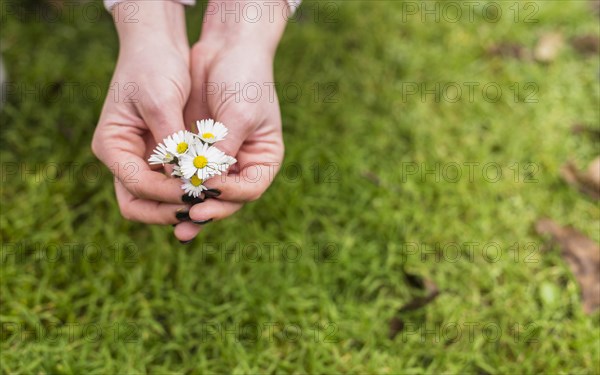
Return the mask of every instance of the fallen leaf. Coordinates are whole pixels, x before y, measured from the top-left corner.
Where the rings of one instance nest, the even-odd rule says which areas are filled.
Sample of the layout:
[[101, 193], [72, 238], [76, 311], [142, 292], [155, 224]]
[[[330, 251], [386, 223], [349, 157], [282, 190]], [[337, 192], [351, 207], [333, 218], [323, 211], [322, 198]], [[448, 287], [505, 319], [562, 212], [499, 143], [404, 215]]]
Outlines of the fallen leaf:
[[369, 171], [366, 171], [362, 173], [361, 176], [362, 177], [369, 181], [376, 186], [381, 186], [381, 181], [378, 175]]
[[390, 321], [389, 328], [389, 332], [388, 337], [392, 340], [396, 337], [398, 333], [402, 332], [405, 326], [404, 320], [397, 316], [394, 316]]
[[571, 41], [572, 46], [580, 53], [587, 56], [592, 55], [597, 55], [600, 51], [600, 39], [597, 35], [587, 34], [589, 35], [584, 35], [573, 38]]
[[424, 288], [426, 292], [426, 295], [422, 297], [417, 297], [410, 301], [399, 309], [398, 312], [401, 313], [416, 310], [421, 308], [425, 306], [434, 300], [440, 293], [439, 289], [436, 284], [432, 281], [428, 279], [424, 279]]
[[515, 58], [520, 60], [525, 59], [530, 57], [530, 53], [523, 45], [516, 43], [505, 42], [501, 42], [490, 46], [487, 50], [487, 55], [508, 58]]
[[574, 124], [572, 128], [572, 132], [575, 134], [586, 134], [590, 136], [596, 140], [596, 141], [600, 141], [600, 130], [588, 125], [582, 124]]
[[415, 275], [405, 274], [408, 283], [425, 290], [425, 295], [420, 297], [416, 297], [404, 305], [398, 310], [397, 315], [390, 320], [389, 327], [389, 338], [394, 339], [398, 333], [404, 329], [405, 324], [402, 315], [407, 312], [417, 310], [427, 305], [437, 298], [440, 293], [440, 291], [436, 284], [431, 280], [421, 278]]
[[563, 45], [563, 38], [562, 34], [556, 32], [552, 32], [543, 35], [538, 42], [534, 50], [534, 57], [538, 62], [545, 63], [550, 63], [555, 60], [559, 53]]
[[562, 167], [560, 172], [563, 179], [570, 185], [576, 188], [581, 192], [596, 200], [600, 200], [600, 156], [591, 162], [586, 171], [580, 171], [573, 162], [568, 162]]
[[551, 236], [553, 241], [559, 245], [562, 257], [569, 266], [580, 286], [583, 303], [583, 308], [586, 314], [592, 314], [600, 305], [600, 247], [593, 241], [572, 227], [562, 227], [552, 220], [545, 218], [538, 221], [535, 226], [536, 232], [540, 235], [547, 235]]
[[592, 162], [588, 167], [586, 175], [588, 181], [594, 185], [599, 193], [600, 195], [600, 156], [593, 161]]

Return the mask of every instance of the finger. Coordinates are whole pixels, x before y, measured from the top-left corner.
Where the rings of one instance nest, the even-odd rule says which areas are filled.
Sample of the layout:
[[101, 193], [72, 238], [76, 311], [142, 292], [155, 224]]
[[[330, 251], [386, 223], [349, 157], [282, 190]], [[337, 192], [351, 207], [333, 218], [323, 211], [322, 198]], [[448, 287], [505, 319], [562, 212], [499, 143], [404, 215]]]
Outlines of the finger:
[[189, 222], [184, 222], [176, 225], [174, 232], [175, 235], [178, 240], [183, 243], [188, 243], [194, 239], [202, 230], [202, 226]]
[[[138, 167], [136, 164], [136, 168], [142, 169], [139, 173], [127, 177], [122, 170], [119, 180], [134, 196], [140, 199], [166, 203], [179, 204], [183, 203], [182, 198], [184, 195], [181, 180], [164, 174], [160, 172], [147, 169], [143, 169], [148, 167], [143, 165]], [[132, 164], [128, 166], [126, 165], [121, 169], [132, 171]]]
[[181, 204], [183, 193], [181, 180], [166, 175], [158, 171], [151, 170], [147, 162], [133, 154], [123, 151], [111, 152], [106, 164], [112, 167], [111, 168], [121, 185], [129, 191], [134, 197], [145, 200], [176, 204]]
[[192, 222], [196, 224], [205, 225], [213, 221], [221, 220], [232, 215], [244, 206], [240, 203], [232, 202], [214, 199], [205, 201], [204, 203], [194, 205], [190, 210], [189, 214]]
[[219, 110], [214, 114], [215, 120], [225, 125], [229, 130], [227, 137], [216, 144], [217, 148], [229, 155], [236, 157], [242, 145], [253, 131], [258, 127], [259, 123], [258, 119], [254, 118], [251, 113], [255, 112], [245, 103], [237, 103], [230, 100], [219, 106]]
[[156, 143], [159, 143], [169, 136], [177, 132], [185, 129], [185, 125], [183, 115], [183, 110], [190, 92], [181, 95], [186, 97], [179, 98], [175, 93], [172, 97], [163, 98], [159, 95], [147, 99], [144, 103], [139, 105], [139, 111], [144, 121], [152, 133]]
[[180, 180], [166, 176], [162, 172], [152, 170], [147, 162], [142, 159], [146, 145], [144, 140], [139, 134], [139, 129], [132, 126], [120, 126], [114, 123], [100, 124], [102, 129], [94, 139], [93, 144], [94, 151], [101, 161], [109, 167], [114, 175], [131, 194], [138, 198], [168, 203], [182, 203], [183, 192]]
[[206, 225], [213, 221], [221, 220], [232, 215], [240, 209], [244, 205], [237, 203], [228, 202], [217, 200], [211, 200], [203, 203], [194, 205], [190, 210], [189, 214], [192, 221], [178, 224], [175, 229], [175, 237], [183, 243], [188, 243], [194, 239], [202, 229], [203, 225]]
[[206, 82], [208, 62], [205, 56], [205, 51], [204, 46], [200, 44], [195, 44], [191, 51], [191, 75], [192, 87], [189, 98], [184, 110], [184, 119], [186, 125], [192, 127], [192, 131], [195, 131], [194, 125], [196, 121], [211, 118], [207, 99], [208, 95], [214, 91], [215, 84], [210, 84]]
[[222, 200], [241, 203], [242, 202], [248, 202], [258, 200], [267, 189], [273, 181], [280, 167], [280, 163], [274, 163], [260, 164], [251, 163], [241, 166], [241, 173], [217, 176], [209, 180], [204, 184], [210, 189], [215, 189], [220, 191], [218, 198]]
[[[283, 156], [283, 146], [281, 132], [281, 118], [278, 106], [264, 106], [262, 102], [254, 103], [244, 102], [240, 103], [231, 99], [236, 97], [232, 95], [218, 105], [214, 115], [216, 120], [224, 124], [230, 130], [225, 140], [218, 143], [217, 147], [227, 154], [235, 157], [241, 162], [262, 164], [274, 161], [280, 161]], [[244, 155], [239, 153], [243, 144]]]
[[123, 217], [128, 220], [150, 224], [157, 224], [166, 225], [179, 223], [181, 221], [176, 217], [176, 213], [181, 210], [188, 210], [189, 206], [182, 204], [170, 204], [140, 199], [133, 196], [119, 181], [115, 181], [115, 190], [120, 210]]

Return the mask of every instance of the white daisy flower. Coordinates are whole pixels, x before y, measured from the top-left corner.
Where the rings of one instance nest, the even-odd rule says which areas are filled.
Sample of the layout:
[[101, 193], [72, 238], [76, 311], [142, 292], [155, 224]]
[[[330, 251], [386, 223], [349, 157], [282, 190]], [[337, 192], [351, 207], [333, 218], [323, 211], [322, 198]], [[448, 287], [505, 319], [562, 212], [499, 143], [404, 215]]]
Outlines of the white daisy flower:
[[226, 154], [225, 163], [229, 166], [227, 167], [231, 166], [237, 162], [237, 161], [234, 157], [227, 155]]
[[173, 169], [173, 173], [172, 171], [171, 175], [177, 177], [181, 177], [183, 176], [181, 171], [181, 167], [178, 165], [174, 165]]
[[196, 175], [194, 175], [189, 179], [183, 179], [183, 183], [182, 188], [187, 194], [195, 198], [197, 198], [202, 192], [208, 188], [203, 185], [204, 180], [200, 178]]
[[215, 147], [204, 144], [197, 143], [192, 145], [188, 152], [180, 158], [180, 166], [183, 177], [188, 179], [195, 175], [204, 180], [205, 180], [215, 175], [220, 175], [222, 171], [221, 165], [224, 164], [227, 159], [227, 155]]
[[213, 144], [219, 141], [224, 140], [228, 133], [228, 129], [220, 122], [216, 122], [212, 119], [197, 121], [198, 137], [203, 141], [209, 144]]
[[234, 157], [227, 155], [226, 154], [223, 160], [223, 164], [222, 162], [218, 167], [221, 172], [224, 172], [228, 170], [231, 166], [237, 162], [237, 161]]
[[166, 164], [171, 163], [175, 159], [174, 155], [167, 150], [166, 146], [162, 144], [158, 144], [153, 153], [148, 160], [150, 164]]
[[192, 145], [196, 143], [196, 135], [186, 130], [182, 130], [166, 138], [164, 141], [167, 150], [172, 154], [178, 157], [182, 156], [189, 150]]

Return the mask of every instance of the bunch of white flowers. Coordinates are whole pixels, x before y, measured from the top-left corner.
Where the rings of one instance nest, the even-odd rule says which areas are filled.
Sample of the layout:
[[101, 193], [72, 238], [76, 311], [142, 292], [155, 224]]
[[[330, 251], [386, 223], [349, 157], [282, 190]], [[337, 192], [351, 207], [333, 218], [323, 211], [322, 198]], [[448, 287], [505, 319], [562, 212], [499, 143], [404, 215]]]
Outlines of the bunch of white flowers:
[[206, 120], [197, 121], [198, 134], [185, 130], [179, 131], [164, 139], [162, 143], [158, 144], [149, 160], [149, 164], [174, 164], [173, 176], [180, 177], [183, 182], [182, 189], [189, 195], [195, 198], [199, 197], [202, 192], [208, 188], [203, 185], [208, 179], [227, 171], [229, 167], [237, 162], [235, 158], [226, 154], [213, 145], [226, 138], [228, 131], [224, 125], [211, 119]]

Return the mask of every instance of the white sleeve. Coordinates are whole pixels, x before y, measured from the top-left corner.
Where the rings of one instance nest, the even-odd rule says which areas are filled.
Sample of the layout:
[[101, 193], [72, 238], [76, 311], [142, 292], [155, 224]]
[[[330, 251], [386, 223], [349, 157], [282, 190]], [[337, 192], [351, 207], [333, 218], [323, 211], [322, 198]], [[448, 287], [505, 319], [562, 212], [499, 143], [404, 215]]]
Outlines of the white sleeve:
[[[110, 11], [119, 3], [124, 1], [126, 0], [104, 0], [104, 4], [107, 10]], [[302, 0], [286, 0], [292, 12], [293, 14], [300, 4]], [[197, 2], [194, 0], [173, 0], [185, 5], [193, 6]]]
[[[104, 4], [107, 10], [110, 11], [119, 3], [120, 3], [126, 0], [104, 0]], [[185, 5], [195, 5], [195, 0], [173, 0]]]

